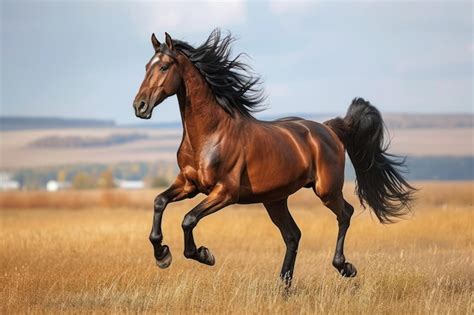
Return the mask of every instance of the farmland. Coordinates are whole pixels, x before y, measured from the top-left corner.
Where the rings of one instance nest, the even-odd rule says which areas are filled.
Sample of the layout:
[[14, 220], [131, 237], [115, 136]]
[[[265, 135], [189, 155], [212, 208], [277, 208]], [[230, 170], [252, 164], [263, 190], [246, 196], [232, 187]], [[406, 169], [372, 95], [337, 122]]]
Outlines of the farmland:
[[368, 211], [361, 210], [352, 193], [353, 184], [346, 185], [345, 194], [356, 209], [346, 243], [346, 257], [358, 267], [358, 277], [351, 279], [341, 278], [331, 265], [337, 230], [336, 220], [329, 210], [325, 209], [310, 190], [301, 191], [289, 200], [292, 212], [303, 233], [296, 264], [295, 279], [289, 295], [284, 296], [278, 275], [284, 253], [284, 246], [278, 231], [260, 205], [229, 207], [203, 220], [196, 229], [196, 244], [210, 247], [216, 258], [216, 265], [211, 268], [183, 258], [183, 238], [180, 224], [184, 215], [198, 200], [189, 200], [169, 205], [163, 223], [165, 242], [172, 249], [173, 261], [169, 269], [161, 270], [154, 265], [151, 247], [147, 240], [151, 221], [151, 206], [155, 191], [147, 190], [130, 192], [117, 190], [69, 191], [55, 193], [37, 192], [6, 192], [0, 194], [0, 269], [0, 313], [31, 312], [35, 313], [84, 312], [210, 313], [214, 314], [237, 313], [302, 313], [339, 314], [343, 313], [464, 314], [472, 313], [472, 289], [474, 274], [472, 260], [473, 182], [418, 182], [414, 185], [420, 188], [413, 215], [395, 225], [380, 225]]
[[[181, 139], [181, 129], [141, 129], [116, 127], [112, 128], [56, 129], [12, 131], [0, 132], [0, 143], [1, 163], [0, 168], [7, 169], [13, 169], [83, 163], [114, 163], [128, 161], [175, 161], [177, 149]], [[390, 129], [391, 152], [402, 155], [417, 156], [444, 156], [451, 157], [474, 156], [472, 149], [473, 133], [473, 128], [414, 128], [412, 129]], [[135, 141], [99, 146], [72, 146], [77, 142], [101, 143], [118, 135], [122, 137], [136, 137]], [[63, 144], [54, 148], [52, 139]]]

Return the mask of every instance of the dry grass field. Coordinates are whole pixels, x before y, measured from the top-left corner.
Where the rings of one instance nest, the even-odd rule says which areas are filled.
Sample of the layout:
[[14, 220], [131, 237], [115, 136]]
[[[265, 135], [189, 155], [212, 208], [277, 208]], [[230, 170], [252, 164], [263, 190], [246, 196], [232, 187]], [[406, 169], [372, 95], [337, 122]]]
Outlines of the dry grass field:
[[[472, 314], [474, 270], [472, 260], [473, 182], [455, 183], [432, 183], [420, 182], [415, 185], [420, 188], [413, 216], [394, 225], [380, 225], [368, 211], [357, 210], [347, 237], [346, 256], [359, 270], [357, 277], [352, 279], [341, 278], [331, 264], [337, 230], [336, 219], [314, 196], [310, 190], [298, 193], [290, 201], [292, 212], [303, 233], [296, 265], [295, 278], [289, 296], [284, 296], [278, 276], [284, 253], [284, 246], [278, 231], [272, 224], [262, 206], [233, 206], [206, 218], [197, 226], [195, 234], [197, 244], [209, 247], [216, 257], [216, 266], [210, 267], [183, 258], [183, 238], [180, 224], [184, 214], [197, 200], [173, 204], [168, 207], [163, 223], [165, 242], [171, 249], [174, 259], [169, 269], [161, 270], [155, 266], [148, 237], [151, 222], [153, 191], [99, 191], [48, 193], [0, 193], [0, 313], [138, 313], [272, 314], [276, 313], [297, 314]], [[346, 196], [356, 206], [355, 198], [352, 194], [353, 185], [347, 185]]]

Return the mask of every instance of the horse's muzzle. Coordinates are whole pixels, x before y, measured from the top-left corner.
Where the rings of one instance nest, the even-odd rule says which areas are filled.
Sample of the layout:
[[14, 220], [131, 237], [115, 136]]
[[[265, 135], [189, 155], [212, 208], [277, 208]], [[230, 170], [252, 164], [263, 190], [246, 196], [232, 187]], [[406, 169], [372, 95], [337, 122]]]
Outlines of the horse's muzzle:
[[149, 119], [151, 116], [151, 112], [149, 104], [146, 101], [142, 100], [140, 101], [136, 101], [133, 106], [134, 106], [135, 111], [135, 115], [139, 118], [144, 119]]

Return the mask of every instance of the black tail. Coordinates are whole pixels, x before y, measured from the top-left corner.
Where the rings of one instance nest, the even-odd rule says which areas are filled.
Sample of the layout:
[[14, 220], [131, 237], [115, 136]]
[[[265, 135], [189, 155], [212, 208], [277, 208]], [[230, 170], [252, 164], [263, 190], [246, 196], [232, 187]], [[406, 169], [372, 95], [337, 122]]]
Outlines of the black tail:
[[355, 98], [350, 106], [344, 119], [338, 117], [324, 123], [335, 131], [344, 144], [355, 169], [357, 180], [356, 190], [361, 203], [365, 207], [366, 202], [382, 223], [392, 223], [394, 218], [402, 216], [410, 211], [410, 202], [412, 201], [414, 189], [402, 176], [399, 168], [404, 166], [406, 159], [387, 153], [388, 144], [384, 144], [384, 134], [385, 126], [379, 111], [368, 102], [361, 98]]

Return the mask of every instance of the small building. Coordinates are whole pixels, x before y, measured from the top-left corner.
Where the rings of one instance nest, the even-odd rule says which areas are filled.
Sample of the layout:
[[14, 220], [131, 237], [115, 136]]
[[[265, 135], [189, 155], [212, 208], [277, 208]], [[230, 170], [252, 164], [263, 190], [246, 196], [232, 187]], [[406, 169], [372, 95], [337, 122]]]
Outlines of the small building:
[[144, 181], [138, 180], [132, 181], [134, 180], [122, 180], [116, 179], [115, 181], [116, 185], [118, 188], [127, 189], [142, 189], [146, 186], [145, 185]]
[[0, 191], [19, 190], [20, 188], [20, 183], [12, 178], [10, 174], [5, 172], [0, 172]]
[[51, 192], [68, 189], [71, 188], [71, 183], [67, 182], [61, 182], [54, 180], [49, 180], [46, 185], [46, 190]]

